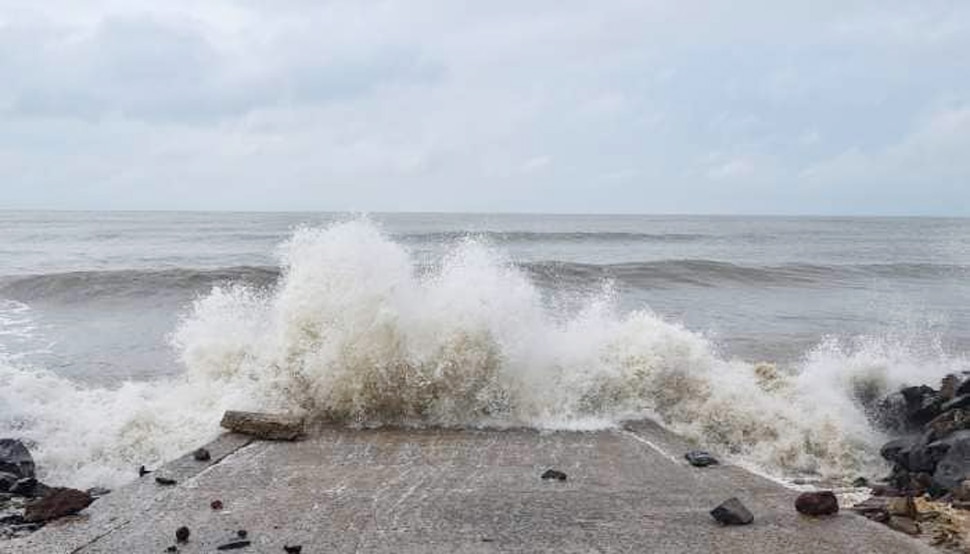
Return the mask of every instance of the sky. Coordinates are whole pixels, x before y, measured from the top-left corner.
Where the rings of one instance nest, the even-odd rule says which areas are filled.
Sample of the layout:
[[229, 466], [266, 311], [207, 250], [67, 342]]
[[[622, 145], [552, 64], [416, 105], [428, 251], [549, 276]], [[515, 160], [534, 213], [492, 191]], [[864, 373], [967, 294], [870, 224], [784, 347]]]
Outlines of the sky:
[[0, 0], [0, 209], [260, 210], [931, 215], [970, 216], [970, 1], [689, 0], [589, 1], [213, 0]]

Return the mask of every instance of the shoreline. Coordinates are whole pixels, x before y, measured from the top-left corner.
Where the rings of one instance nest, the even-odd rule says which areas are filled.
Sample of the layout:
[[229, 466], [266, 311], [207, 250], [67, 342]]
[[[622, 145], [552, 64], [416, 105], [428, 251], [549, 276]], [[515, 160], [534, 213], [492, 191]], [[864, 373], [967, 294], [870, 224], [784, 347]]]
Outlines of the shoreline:
[[[800, 517], [792, 506], [797, 492], [732, 464], [694, 469], [681, 456], [691, 446], [683, 439], [650, 422], [636, 422], [617, 430], [590, 432], [511, 430], [382, 429], [364, 430], [324, 427], [300, 442], [265, 442], [234, 434], [224, 434], [206, 446], [212, 459], [199, 463], [190, 452], [102, 498], [80, 514], [55, 521], [30, 536], [0, 544], [0, 552], [36, 553], [163, 552], [174, 545], [178, 552], [211, 552], [244, 528], [252, 545], [240, 552], [284, 552], [283, 546], [301, 544], [306, 552], [505, 552], [586, 552], [591, 550], [673, 552], [935, 552], [923, 543], [849, 512], [823, 518]], [[707, 512], [732, 495], [741, 499], [754, 512], [754, 524], [742, 527], [720, 527]], [[565, 471], [568, 482], [548, 482], [538, 477], [549, 467]], [[184, 525], [192, 531], [188, 542], [176, 544], [175, 529]], [[155, 475], [174, 479], [174, 486], [158, 486]], [[210, 507], [216, 499], [225, 505], [220, 511]]]

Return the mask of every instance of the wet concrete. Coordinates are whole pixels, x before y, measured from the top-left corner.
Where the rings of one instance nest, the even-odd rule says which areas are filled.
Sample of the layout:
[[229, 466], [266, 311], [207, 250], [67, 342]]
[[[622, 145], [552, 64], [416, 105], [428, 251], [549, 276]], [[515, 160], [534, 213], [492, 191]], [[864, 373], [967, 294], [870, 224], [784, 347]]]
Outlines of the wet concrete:
[[[680, 456], [690, 446], [652, 424], [638, 423], [616, 431], [540, 433], [528, 430], [495, 431], [322, 429], [306, 441], [294, 443], [252, 442], [241, 436], [226, 435], [208, 446], [214, 459], [199, 463], [188, 455], [97, 501], [81, 515], [59, 521], [25, 539], [0, 544], [0, 551], [29, 554], [162, 553], [175, 542], [175, 530], [184, 524], [192, 530], [189, 542], [177, 546], [182, 553], [215, 552], [217, 546], [234, 540], [238, 529], [245, 529], [252, 545], [235, 552], [284, 553], [283, 545], [302, 545], [304, 554], [331, 552], [640, 552], [663, 553], [900, 553], [933, 552], [917, 541], [850, 513], [822, 519], [800, 517], [793, 509], [794, 491], [730, 465], [694, 469]], [[754, 512], [755, 523], [744, 527], [720, 527], [707, 512], [729, 496], [737, 496]], [[540, 475], [551, 467], [568, 473], [566, 482], [541, 480]], [[163, 488], [153, 481], [159, 474], [177, 479], [178, 485]], [[225, 504], [220, 512], [209, 507], [216, 498]]]

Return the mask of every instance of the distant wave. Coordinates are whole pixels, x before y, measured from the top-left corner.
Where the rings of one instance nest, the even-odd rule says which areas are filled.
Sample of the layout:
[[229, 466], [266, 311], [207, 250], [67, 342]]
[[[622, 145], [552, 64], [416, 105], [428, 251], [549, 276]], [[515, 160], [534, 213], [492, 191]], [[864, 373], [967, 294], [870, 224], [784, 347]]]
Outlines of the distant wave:
[[469, 231], [454, 231], [419, 233], [409, 233], [396, 237], [405, 242], [426, 242], [449, 243], [469, 237], [478, 238], [497, 243], [530, 242], [689, 242], [713, 238], [714, 235], [686, 233], [649, 233], [627, 232], [541, 232], [519, 231]]
[[190, 291], [206, 291], [214, 284], [222, 282], [237, 282], [258, 286], [270, 285], [276, 281], [280, 271], [274, 267], [239, 266], [226, 268], [206, 269], [178, 268], [152, 270], [83, 271], [0, 278], [0, 297], [8, 298], [26, 302], [41, 299], [70, 302], [88, 299], [111, 297], [124, 298], [141, 297]]
[[[851, 286], [875, 279], [900, 279], [911, 280], [970, 277], [970, 267], [944, 264], [856, 264], [834, 265], [788, 264], [765, 266], [747, 265], [704, 259], [676, 259], [612, 264], [593, 264], [556, 261], [529, 262], [518, 264], [539, 286], [584, 286], [608, 280], [627, 286], [646, 289], [690, 286], [705, 287], [734, 286], [777, 286], [782, 287]], [[236, 266], [216, 269], [178, 268], [152, 270], [83, 271], [0, 278], [0, 298], [29, 302], [36, 300], [67, 302], [109, 298], [133, 298], [208, 291], [211, 286], [223, 283], [236, 283], [259, 287], [270, 287], [279, 280], [280, 268], [268, 266]]]

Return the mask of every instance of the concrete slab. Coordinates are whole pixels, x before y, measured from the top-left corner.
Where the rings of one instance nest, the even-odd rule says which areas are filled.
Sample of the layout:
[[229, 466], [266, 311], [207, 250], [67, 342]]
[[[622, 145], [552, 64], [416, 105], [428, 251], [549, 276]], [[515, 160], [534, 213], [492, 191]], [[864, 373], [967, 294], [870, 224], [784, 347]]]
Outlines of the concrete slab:
[[[238, 552], [282, 553], [284, 545], [301, 544], [304, 552], [463, 552], [842, 553], [906, 553], [933, 552], [921, 543], [847, 512], [825, 520], [801, 517], [793, 510], [794, 491], [729, 465], [695, 469], [679, 458], [689, 445], [650, 423], [638, 423], [624, 430], [589, 433], [571, 432], [541, 433], [529, 430], [375, 430], [321, 429], [308, 440], [295, 443], [251, 442], [228, 434], [209, 447], [218, 457], [206, 465], [184, 457], [159, 471], [180, 480], [175, 487], [159, 487], [149, 475], [93, 504], [85, 515], [52, 525], [25, 539], [0, 544], [0, 551], [30, 554], [161, 553], [175, 543], [175, 529], [184, 524], [193, 531], [189, 542], [178, 546], [181, 553], [215, 552], [218, 545], [232, 541], [238, 529], [245, 529], [253, 545]], [[747, 527], [722, 528], [709, 517], [709, 510], [729, 496], [739, 496], [755, 515], [755, 523]], [[549, 467], [567, 472], [567, 482], [543, 481], [538, 477]], [[209, 503], [217, 498], [225, 504], [223, 511], [212, 511]]]

